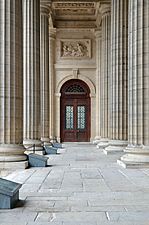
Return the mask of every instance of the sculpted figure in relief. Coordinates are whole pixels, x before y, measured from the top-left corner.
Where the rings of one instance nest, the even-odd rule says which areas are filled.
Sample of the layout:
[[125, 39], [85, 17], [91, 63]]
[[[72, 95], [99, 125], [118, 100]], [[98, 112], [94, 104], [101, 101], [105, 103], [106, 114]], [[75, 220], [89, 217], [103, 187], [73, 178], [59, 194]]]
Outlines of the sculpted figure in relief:
[[64, 43], [63, 45], [62, 52], [62, 56], [67, 57], [81, 57], [88, 56], [88, 51], [87, 47], [84, 44], [77, 42], [73, 43]]

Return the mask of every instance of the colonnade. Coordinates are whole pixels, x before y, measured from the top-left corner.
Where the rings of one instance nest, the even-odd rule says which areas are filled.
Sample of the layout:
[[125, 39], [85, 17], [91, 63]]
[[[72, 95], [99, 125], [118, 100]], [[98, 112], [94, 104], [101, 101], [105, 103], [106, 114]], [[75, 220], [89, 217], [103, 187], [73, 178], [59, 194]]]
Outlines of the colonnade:
[[51, 67], [49, 57], [49, 26], [50, 6], [41, 5], [40, 0], [23, 0], [25, 1], [17, 0], [12, 1], [6, 0], [1, 0], [0, 5], [1, 18], [0, 21], [0, 72], [0, 151], [0, 169], [9, 169], [26, 168], [28, 165], [27, 158], [24, 152], [31, 149], [35, 146], [35, 149], [42, 152], [42, 146], [43, 142], [47, 143], [50, 139], [49, 128], [50, 125], [49, 110], [50, 101], [49, 96], [49, 72]]
[[[130, 166], [146, 166], [149, 161], [149, 137], [148, 133], [149, 107], [148, 95], [149, 87], [149, 77], [148, 73], [149, 65], [149, 20], [148, 16], [149, 12], [149, 2], [145, 0], [141, 1], [137, 0], [128, 1], [124, 0], [119, 0], [117, 1], [111, 0], [111, 44], [107, 50], [108, 40], [105, 46], [105, 36], [108, 32], [104, 33], [104, 29], [108, 29], [108, 24], [105, 23], [105, 18], [102, 17], [101, 25], [102, 29], [102, 36], [101, 49], [98, 49], [99, 53], [101, 50], [103, 62], [97, 70], [101, 71], [100, 76], [101, 91], [100, 97], [101, 101], [100, 105], [100, 109], [102, 116], [100, 122], [100, 138], [98, 147], [103, 149], [106, 154], [120, 151], [124, 151], [125, 153], [118, 162], [125, 167]], [[106, 77], [104, 69], [107, 63], [107, 55], [111, 53], [110, 57], [109, 68], [111, 68], [110, 75]], [[109, 118], [109, 123], [107, 122], [107, 118]], [[109, 89], [110, 91], [110, 95], [108, 95]], [[105, 138], [106, 142], [102, 142]], [[101, 4], [101, 10], [103, 7]], [[108, 82], [110, 86], [107, 85]]]
[[[44, 5], [38, 0], [24, 0], [22, 5], [22, 0], [1, 0], [0, 3], [0, 76], [0, 168], [23, 168], [27, 167], [27, 160], [24, 151], [34, 144], [37, 150], [42, 152], [42, 142], [48, 143], [50, 138], [54, 136], [54, 99], [54, 58], [56, 31], [51, 24], [51, 12], [50, 5]], [[148, 165], [149, 161], [149, 102], [148, 98], [149, 94], [149, 34], [149, 1], [145, 0], [134, 0], [130, 1], [126, 0], [111, 0], [111, 5], [99, 3], [99, 12], [101, 16], [101, 23], [95, 33], [96, 39], [96, 58], [97, 62], [96, 79], [96, 110], [97, 108], [96, 117], [97, 121], [96, 134], [96, 138], [99, 142], [98, 147], [104, 149], [105, 153], [122, 151], [126, 152], [118, 162], [124, 166], [131, 165]]]

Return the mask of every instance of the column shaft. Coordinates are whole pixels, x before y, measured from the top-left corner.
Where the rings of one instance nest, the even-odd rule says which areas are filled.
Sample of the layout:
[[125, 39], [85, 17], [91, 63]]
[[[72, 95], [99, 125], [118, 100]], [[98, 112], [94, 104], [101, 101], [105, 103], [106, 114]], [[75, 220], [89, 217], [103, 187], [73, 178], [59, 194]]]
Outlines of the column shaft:
[[24, 145], [26, 146], [33, 144], [38, 144], [40, 145], [40, 114], [40, 0], [24, 0], [24, 54], [23, 52], [24, 60], [24, 67], [23, 71], [24, 81]]
[[100, 84], [101, 68], [101, 46], [102, 48], [101, 39], [101, 30], [99, 30], [101, 29], [97, 30], [95, 34], [96, 36], [96, 69], [97, 67], [96, 72], [96, 135], [94, 143], [95, 141], [95, 143], [99, 141], [101, 136], [100, 131], [100, 101], [101, 95], [100, 97], [101, 88]]
[[111, 23], [112, 27], [112, 80], [111, 84], [112, 90], [112, 133], [111, 138], [117, 140], [127, 140], [127, 73], [128, 43], [128, 1], [126, 0], [120, 1], [122, 0], [120, 0], [116, 2], [113, 0], [112, 3], [112, 19]]
[[41, 4], [40, 9], [40, 86], [41, 106], [40, 110], [41, 114], [41, 140], [45, 142], [48, 142], [49, 140], [49, 21], [49, 7], [47, 6], [42, 6]]
[[110, 118], [109, 100], [110, 102], [110, 67], [111, 59], [110, 61], [111, 47], [110, 37], [111, 33], [111, 17], [110, 12], [105, 12], [102, 17], [102, 81], [101, 86], [103, 90], [102, 101], [102, 123], [102, 127], [101, 134], [103, 138], [108, 138], [110, 130], [109, 131], [110, 124], [109, 126], [110, 121], [109, 116]]
[[[148, 53], [144, 54], [145, 49], [147, 49], [149, 42], [148, 40], [145, 40], [144, 34], [147, 28], [144, 25], [144, 15], [148, 14], [148, 9], [149, 3], [144, 0], [142, 2], [138, 1], [131, 1], [129, 4], [129, 41], [129, 74], [128, 87], [129, 105], [128, 124], [129, 128], [128, 133], [129, 143], [133, 145], [140, 145], [144, 144], [144, 138], [143, 127], [146, 126], [143, 120], [144, 114], [143, 115], [144, 107], [143, 96], [145, 101], [146, 97], [144, 94], [144, 84], [146, 87], [146, 89], [149, 89], [148, 84], [146, 85], [144, 82], [147, 75], [147, 70], [145, 70], [145, 66], [147, 66]], [[146, 15], [146, 21], [148, 18]], [[149, 37], [145, 37], [148, 39]], [[147, 117], [148, 119], [148, 114]]]
[[110, 5], [101, 5], [102, 23], [102, 52], [101, 69], [100, 88], [100, 96], [101, 101], [100, 102], [100, 107], [101, 115], [100, 113], [101, 119], [101, 143], [98, 144], [98, 147], [101, 148], [106, 147], [108, 144], [108, 139], [110, 135], [110, 100], [111, 96], [110, 89], [110, 85], [111, 57], [110, 58], [111, 50], [111, 18]]
[[52, 141], [55, 137], [55, 107], [56, 109], [54, 98], [55, 100], [55, 93], [54, 89], [55, 85], [54, 70], [55, 54], [55, 43], [56, 33], [56, 29], [49, 27], [49, 78], [50, 94], [50, 100], [49, 98], [50, 106], [50, 111], [49, 115], [50, 125], [50, 138]]
[[149, 161], [149, 134], [148, 130], [149, 118], [149, 103], [148, 99], [149, 93], [149, 73], [148, 75], [149, 67], [149, 15], [149, 1], [145, 0], [133, 0], [129, 2], [129, 31], [128, 29], [129, 37], [128, 43], [129, 51], [129, 62], [128, 69], [129, 67], [128, 82], [128, 101], [129, 105], [128, 118], [128, 137], [129, 145], [125, 152], [129, 153], [125, 155], [120, 160], [125, 164], [125, 168], [129, 163], [137, 164], [145, 166]]
[[116, 1], [112, 0], [111, 4], [111, 88], [110, 86], [111, 92], [111, 128], [109, 145], [104, 151], [106, 154], [114, 152], [121, 151], [127, 146], [127, 113], [128, 115], [127, 108], [127, 76], [128, 74], [127, 69], [128, 47], [128, 0], [120, 0]]
[[[22, 52], [22, 2], [19, 0], [10, 1], [8, 0], [1, 0], [0, 3], [0, 59], [0, 162], [14, 162], [26, 160], [26, 156], [24, 154], [24, 149], [22, 144], [23, 140], [23, 124], [22, 120], [23, 116], [23, 94], [22, 67], [23, 63]], [[4, 164], [5, 168], [10, 165], [5, 166]]]

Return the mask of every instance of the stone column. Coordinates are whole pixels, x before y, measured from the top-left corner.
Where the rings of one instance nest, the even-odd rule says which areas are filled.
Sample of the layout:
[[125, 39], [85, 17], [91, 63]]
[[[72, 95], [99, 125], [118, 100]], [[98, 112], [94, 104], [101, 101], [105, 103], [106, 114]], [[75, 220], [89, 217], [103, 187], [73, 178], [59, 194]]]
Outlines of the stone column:
[[56, 29], [51, 27], [49, 27], [49, 78], [50, 96], [50, 106], [49, 117], [50, 123], [50, 138], [52, 142], [55, 138], [55, 103], [55, 89], [54, 91], [55, 83], [55, 78], [54, 74], [55, 74], [54, 68], [55, 58], [55, 47], [56, 33]]
[[0, 3], [0, 170], [5, 169], [10, 169], [23, 168], [27, 167], [26, 156], [24, 153], [25, 150], [22, 144], [23, 142], [23, 84], [22, 67], [23, 63], [22, 52], [22, 30], [22, 0], [12, 0], [14, 1], [6, 0], [1, 0]]
[[45, 6], [41, 4], [40, 7], [40, 97], [41, 101], [40, 105], [41, 105], [40, 109], [41, 117], [41, 141], [45, 143], [43, 144], [48, 144], [50, 140], [49, 139], [49, 16], [50, 10], [49, 6]]
[[128, 29], [129, 37], [128, 41], [129, 57], [129, 62], [128, 67], [129, 71], [128, 76], [128, 101], [129, 105], [128, 116], [128, 138], [129, 144], [125, 151], [127, 154], [121, 157], [121, 161], [117, 161], [124, 167], [139, 166], [149, 166], [149, 104], [149, 50], [149, 1], [145, 0], [133, 0], [129, 2], [129, 15], [128, 22], [129, 20]]
[[111, 9], [110, 5], [106, 5], [105, 4], [101, 5], [100, 9], [102, 16], [102, 55], [101, 74], [100, 86], [101, 92], [101, 105], [100, 109], [101, 113], [101, 142], [96, 146], [99, 148], [103, 148], [107, 146], [108, 144], [109, 137], [110, 131], [110, 80], [111, 72], [110, 74], [111, 66]]
[[29, 150], [31, 145], [36, 145], [36, 150], [42, 150], [41, 146], [40, 135], [40, 0], [24, 0], [24, 27], [24, 38], [23, 42], [24, 44], [23, 48], [24, 50], [23, 54], [24, 58], [24, 66], [23, 70], [24, 82], [24, 140], [23, 142], [25, 147]]
[[104, 153], [108, 154], [110, 153], [123, 151], [127, 144], [127, 113], [128, 115], [127, 108], [127, 87], [128, 71], [127, 67], [128, 49], [128, 0], [120, 0], [116, 1], [112, 0], [111, 3], [111, 31], [111, 78], [112, 76], [111, 83], [111, 126], [112, 126], [111, 130], [109, 146], [105, 148]]
[[101, 67], [101, 45], [102, 47], [101, 40], [101, 29], [97, 29], [99, 30], [96, 30], [95, 34], [96, 38], [96, 136], [94, 141], [92, 142], [95, 143], [95, 144], [99, 142], [101, 137], [100, 132], [100, 89], [101, 91], [100, 83]]

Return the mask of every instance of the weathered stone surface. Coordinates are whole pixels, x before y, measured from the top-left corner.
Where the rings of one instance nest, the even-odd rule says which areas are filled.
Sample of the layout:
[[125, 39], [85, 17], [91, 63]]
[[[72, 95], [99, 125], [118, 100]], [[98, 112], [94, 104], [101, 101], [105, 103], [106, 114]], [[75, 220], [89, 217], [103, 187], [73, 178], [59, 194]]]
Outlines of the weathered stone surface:
[[60, 143], [53, 142], [52, 145], [54, 148], [62, 148], [62, 144]]
[[149, 208], [148, 204], [149, 200], [149, 169], [139, 169], [133, 170], [124, 169], [118, 166], [116, 162], [117, 158], [117, 154], [106, 156], [93, 145], [83, 145], [71, 144], [71, 149], [69, 144], [64, 146], [66, 150], [65, 154], [49, 156], [53, 158], [52, 167], [36, 168], [32, 168], [23, 171], [19, 171], [9, 175], [7, 178], [17, 182], [22, 182], [23, 184], [20, 190], [20, 207], [12, 210], [0, 211], [0, 223], [7, 225], [19, 225], [18, 221], [24, 225], [46, 225], [50, 224], [57, 225], [124, 225], [146, 225], [148, 221], [148, 212]]
[[5, 179], [0, 178], [0, 208], [3, 209], [10, 209], [14, 207], [18, 201], [19, 199], [19, 189], [20, 189], [22, 185]]
[[32, 167], [46, 167], [47, 165], [48, 158], [47, 157], [32, 153], [28, 155], [29, 166]]
[[45, 146], [44, 147], [46, 154], [57, 154], [57, 148], [53, 147]]

